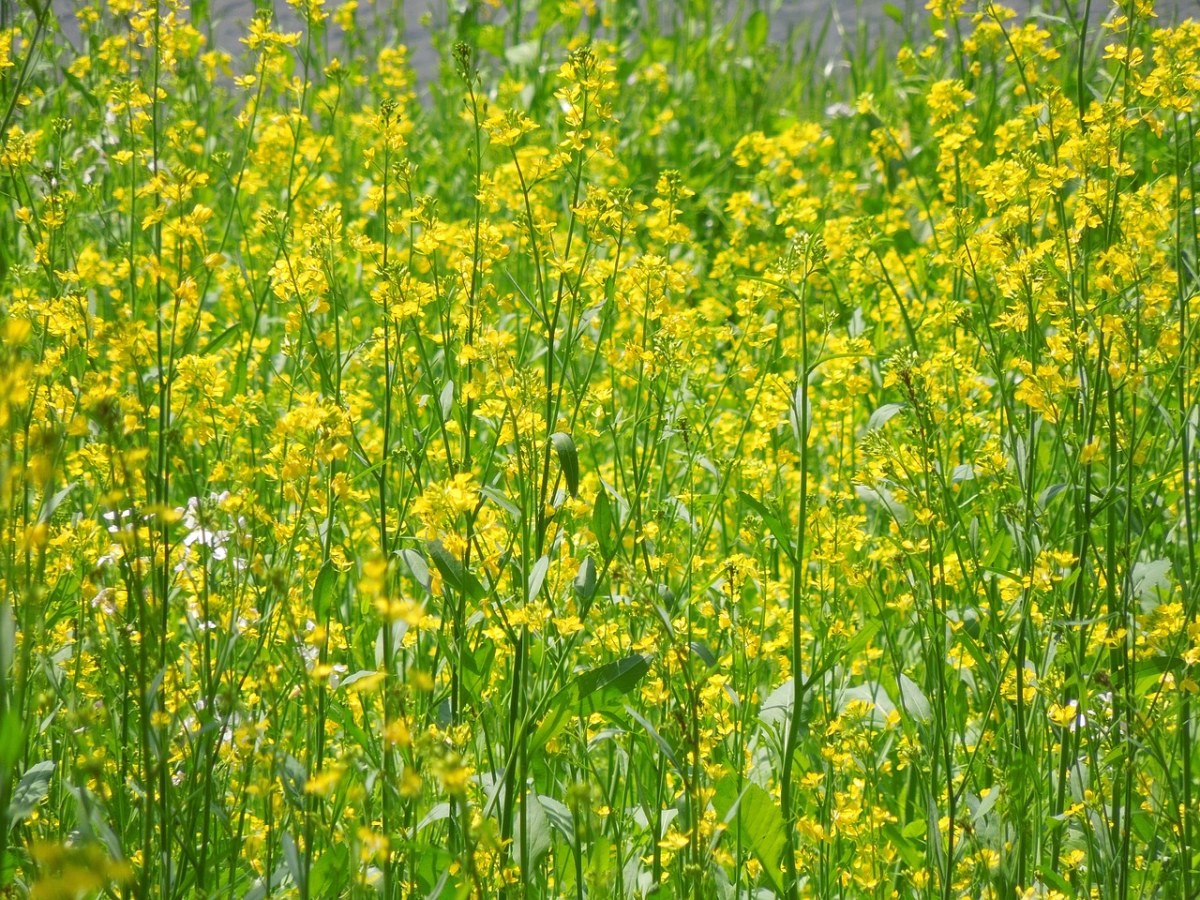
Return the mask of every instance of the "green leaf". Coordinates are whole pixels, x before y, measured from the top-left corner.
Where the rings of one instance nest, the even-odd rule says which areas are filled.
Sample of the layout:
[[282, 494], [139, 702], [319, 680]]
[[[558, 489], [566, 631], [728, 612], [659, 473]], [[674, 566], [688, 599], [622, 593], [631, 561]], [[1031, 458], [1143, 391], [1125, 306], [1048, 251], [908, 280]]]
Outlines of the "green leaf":
[[314, 587], [313, 602], [315, 617], [318, 622], [324, 622], [328, 616], [329, 608], [333, 598], [338, 573], [332, 562], [327, 560], [323, 565], [319, 573]]
[[973, 825], [978, 828], [983, 819], [989, 814], [999, 798], [1002, 792], [1000, 785], [994, 785], [989, 792], [987, 796], [978, 801], [972, 813], [971, 820]]
[[881, 10], [883, 14], [897, 24], [903, 26], [904, 22], [904, 13], [899, 7], [891, 3], [884, 3]]
[[235, 322], [211, 340], [199, 351], [198, 355], [203, 356], [213, 353], [226, 343], [230, 338], [242, 331], [243, 325], [239, 322]]
[[49, 793], [51, 779], [55, 769], [55, 762], [46, 760], [31, 766], [20, 778], [13, 793], [7, 812], [10, 827], [24, 820]]
[[52, 496], [48, 502], [44, 504], [39, 517], [39, 521], [44, 523], [49, 521], [55, 512], [65, 499], [73, 490], [76, 486], [77, 482], [71, 482]]
[[102, 108], [102, 104], [92, 91], [90, 91], [81, 79], [70, 71], [68, 67], [63, 66], [59, 68], [59, 73], [75, 90], [80, 95], [94, 108], [98, 110]]
[[764, 504], [743, 491], [739, 493], [739, 499], [744, 503], [761, 518], [766, 526], [774, 536], [782, 549], [791, 560], [795, 561], [795, 552], [792, 546], [790, 529]]
[[693, 654], [701, 659], [705, 665], [711, 667], [715, 665], [717, 660], [713, 653], [704, 643], [697, 641], [691, 641], [690, 647]]
[[1132, 592], [1142, 604], [1143, 611], [1149, 613], [1162, 597], [1170, 596], [1172, 588], [1172, 563], [1166, 559], [1142, 560], [1134, 563], [1131, 573], [1131, 586]]
[[1060, 494], [1069, 489], [1070, 485], [1060, 482], [1050, 485], [1039, 493], [1037, 503], [1039, 511], [1044, 512], [1052, 500]]
[[481, 584], [443, 544], [439, 539], [428, 543], [427, 547], [430, 557], [447, 585], [456, 592], [465, 593], [472, 599], [478, 600], [484, 596], [486, 592]]
[[769, 726], [782, 728], [789, 720], [795, 704], [795, 678], [789, 678], [769, 694], [761, 704], [759, 715], [760, 721]]
[[1060, 874], [1049, 870], [1044, 870], [1039, 873], [1046, 887], [1059, 891], [1065, 896], [1071, 896], [1076, 893], [1070, 882]]
[[301, 889], [301, 893], [305, 894], [306, 881], [305, 877], [306, 873], [296, 841], [290, 833], [283, 833], [281, 840], [285, 865], [295, 884]]
[[8, 850], [0, 860], [0, 884], [11, 884], [17, 873], [18, 865], [24, 861], [12, 850]]
[[[519, 847], [528, 846], [529, 862], [536, 865], [549, 850], [551, 845], [551, 827], [537, 794], [527, 792], [524, 796], [525, 809], [524, 814], [516, 816], [514, 844]], [[527, 829], [526, 835], [522, 835], [522, 827]]]
[[435, 804], [416, 826], [415, 832], [419, 833], [431, 824], [450, 818], [451, 812], [449, 804], [445, 802]]
[[480, 494], [489, 499], [503, 510], [512, 518], [514, 522], [520, 522], [522, 518], [521, 510], [500, 492], [494, 488], [487, 486], [480, 487]]
[[283, 863], [275, 867], [269, 878], [261, 878], [254, 883], [250, 890], [245, 893], [244, 900], [264, 900], [268, 893], [268, 887], [271, 892], [277, 891], [283, 884], [287, 876], [287, 867]]
[[594, 694], [611, 688], [624, 695], [633, 689], [649, 670], [650, 657], [640, 654], [634, 654], [620, 660], [600, 666], [582, 674], [577, 678], [575, 685], [578, 699], [582, 701]]
[[578, 454], [573, 440], [570, 435], [563, 432], [556, 432], [551, 435], [550, 439], [558, 458], [570, 495], [575, 498], [578, 492], [579, 472]]
[[476, 42], [478, 49], [482, 52], [488, 53], [498, 58], [505, 55], [505, 33], [503, 29], [495, 25], [488, 24], [480, 27], [477, 33]]
[[739, 794], [737, 776], [727, 775], [717, 783], [713, 803], [721, 820], [729, 824], [729, 833], [739, 835], [762, 865], [765, 876], [776, 891], [782, 896], [784, 892], [781, 858], [786, 842], [786, 834], [783, 816], [771, 797], [762, 787], [752, 782], [744, 782]]
[[483, 691], [494, 676], [492, 670], [495, 654], [496, 645], [492, 642], [484, 642], [472, 652], [462, 652], [461, 659], [463, 682], [467, 689], [474, 694]]
[[602, 486], [599, 491], [594, 505], [591, 526], [593, 532], [604, 556], [610, 556], [614, 549], [614, 521], [611, 502], [606, 489]]
[[746, 21], [744, 31], [747, 45], [750, 49], [759, 50], [765, 46], [768, 33], [768, 20], [766, 14], [761, 10], [756, 10]]
[[909, 833], [913, 831], [911, 824], [902, 830], [895, 824], [885, 825], [882, 830], [885, 837], [908, 867], [914, 870], [922, 869], [925, 861], [922, 852], [911, 842], [910, 837], [917, 836]]
[[542, 556], [536, 562], [532, 568], [529, 576], [527, 588], [527, 601], [531, 602], [536, 599], [540, 592], [544, 583], [548, 570], [550, 561], [548, 556]]
[[559, 800], [545, 795], [537, 795], [537, 799], [541, 805], [551, 827], [558, 831], [568, 843], [574, 843], [574, 818], [569, 808]]
[[898, 679], [899, 689], [905, 711], [916, 721], [921, 723], [928, 722], [932, 717], [932, 710], [930, 702], [920, 687], [905, 674], [901, 673]]
[[887, 403], [875, 410], [870, 417], [867, 426], [867, 431], [873, 431], [882, 428], [886, 423], [903, 409], [903, 405], [899, 403]]
[[338, 683], [339, 689], [344, 690], [365, 679], [372, 679], [385, 674], [377, 670], [359, 670], [342, 678]]
[[550, 699], [546, 713], [531, 739], [531, 753], [561, 733], [582, 703], [585, 712], [590, 713], [609, 708], [618, 702], [620, 697], [632, 690], [649, 670], [650, 658], [639, 653], [580, 674], [571, 684], [559, 691]]
[[613, 883], [615, 875], [612, 871], [613, 861], [612, 842], [605, 834], [598, 834], [593, 841], [587, 864], [588, 868], [588, 874], [595, 883], [602, 884]]
[[624, 711], [633, 718], [647, 733], [659, 747], [675, 769], [682, 774], [682, 769], [672, 747], [650, 721], [627, 704]]
[[398, 552], [415, 580], [427, 592], [432, 592], [432, 579], [428, 566], [421, 554], [412, 549], [403, 549]]
[[350, 867], [349, 848], [344, 844], [334, 844], [328, 849], [313, 863], [309, 876], [309, 889], [314, 896], [335, 896], [350, 880]]
[[[12, 604], [7, 601], [0, 601], [0, 678], [7, 676], [15, 658], [16, 648], [16, 624]], [[0, 721], [0, 740], [0, 767], [15, 760], [16, 756], [15, 746], [11, 757], [4, 752], [5, 741], [3, 735], [14, 735], [17, 729], [7, 730], [7, 721]], [[5, 774], [0, 768], [0, 778]]]
[[597, 581], [596, 569], [591, 557], [586, 557], [581, 564], [577, 575], [573, 583], [574, 590], [581, 600], [588, 602], [594, 598]]
[[859, 656], [866, 650], [880, 629], [881, 625], [880, 620], [872, 619], [865, 622], [856, 630], [854, 635], [848, 642], [842, 656], [847, 659]]
[[279, 776], [286, 796], [296, 808], [303, 808], [306, 801], [304, 789], [307, 779], [306, 770], [294, 756], [285, 753], [279, 764]]
[[874, 680], [867, 680], [860, 684], [844, 687], [834, 695], [839, 710], [845, 710], [850, 703], [857, 702], [868, 704], [871, 709], [864, 720], [876, 727], [883, 727], [887, 721], [887, 717], [897, 708], [885, 686]]
[[574, 686], [558, 691], [551, 700], [546, 714], [541, 721], [530, 740], [531, 746], [530, 750], [531, 754], [539, 750], [548, 742], [558, 736], [566, 726], [574, 713]]
[[905, 839], [920, 838], [924, 836], [927, 830], [927, 822], [922, 818], [916, 818], [904, 826], [901, 833]]

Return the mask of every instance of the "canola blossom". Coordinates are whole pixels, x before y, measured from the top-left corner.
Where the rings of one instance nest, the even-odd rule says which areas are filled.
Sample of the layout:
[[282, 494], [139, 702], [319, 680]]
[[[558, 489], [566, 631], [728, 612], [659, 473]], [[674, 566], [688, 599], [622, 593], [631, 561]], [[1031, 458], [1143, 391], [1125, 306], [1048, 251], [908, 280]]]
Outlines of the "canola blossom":
[[779, 40], [759, 3], [469, 0], [430, 13], [437, 71], [414, 71], [399, 14], [367, 0], [261, 2], [234, 42], [218, 41], [207, 1], [81, 1], [67, 22], [48, 0], [0, 6], [0, 896], [27, 898], [1022, 898], [1194, 897], [1200, 895], [1197, 699], [1200, 678], [1200, 24], [1142, 0], [1053, 4], [1050, 12], [941, 0], [897, 20], [885, 44], [847, 29], [840, 58], [827, 65], [830, 22]]

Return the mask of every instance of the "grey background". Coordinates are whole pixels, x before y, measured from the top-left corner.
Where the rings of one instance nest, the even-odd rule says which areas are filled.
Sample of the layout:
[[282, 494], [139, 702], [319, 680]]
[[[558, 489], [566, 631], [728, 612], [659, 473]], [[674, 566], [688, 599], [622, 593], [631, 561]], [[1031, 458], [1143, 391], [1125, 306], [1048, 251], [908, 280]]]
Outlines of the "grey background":
[[[917, 23], [917, 33], [926, 32], [924, 0], [764, 0], [753, 5], [735, 0], [724, 0], [728, 16], [736, 16], [739, 10], [761, 6], [768, 12], [772, 38], [779, 42], [795, 32], [802, 42], [806, 33], [815, 34], [828, 19], [830, 24], [819, 54], [831, 61], [841, 56], [843, 46], [863, 29], [871, 42], [894, 40], [901, 30], [884, 11], [901, 12], [906, 22]], [[430, 32], [447, 29], [449, 10], [443, 0], [378, 0], [372, 9], [367, 0], [359, 0], [358, 20], [387, 42], [404, 42], [418, 75], [425, 79], [436, 71], [438, 59]], [[207, 0], [213, 25], [212, 43], [238, 57], [243, 48], [238, 42], [255, 10], [256, 0]], [[1200, 10], [1200, 0], [1158, 0], [1156, 8], [1162, 22], [1184, 17], [1194, 17]], [[79, 38], [73, 12], [81, 5], [79, 0], [50, 0], [65, 38], [74, 42]], [[1029, 0], [1008, 0], [1008, 4], [1024, 13], [1036, 5], [1062, 16], [1066, 2], [1077, 12], [1085, 9], [1085, 0], [1044, 0], [1039, 5]], [[301, 26], [295, 11], [283, 0], [274, 0], [277, 21], [283, 30], [300, 30]], [[669, 21], [686, 5], [682, 0], [656, 0], [660, 17]], [[1092, 19], [1097, 23], [1110, 12], [1110, 0], [1092, 0]], [[337, 28], [330, 28], [330, 53], [344, 52]], [[342, 0], [327, 0], [326, 10], [332, 14]], [[0, 6], [14, 7], [18, 0], [0, 0]], [[968, 10], [975, 7], [973, 0], [968, 0]], [[429, 27], [421, 20], [428, 13]], [[526, 6], [533, 6], [536, 0], [526, 0]]]

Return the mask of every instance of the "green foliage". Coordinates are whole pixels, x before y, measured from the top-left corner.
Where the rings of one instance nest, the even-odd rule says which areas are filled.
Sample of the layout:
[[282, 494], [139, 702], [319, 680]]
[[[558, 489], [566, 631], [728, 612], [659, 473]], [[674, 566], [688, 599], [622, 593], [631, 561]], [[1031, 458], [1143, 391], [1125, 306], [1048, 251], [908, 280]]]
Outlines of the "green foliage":
[[0, 896], [680, 898], [1197, 896], [1196, 695], [1200, 688], [1198, 227], [1200, 28], [1139, 1], [1028, 12], [936, 0], [922, 12], [884, 3], [878, 29], [835, 15], [787, 31], [772, 5], [719, 0], [455, 3], [428, 12], [432, 63], [403, 47], [402, 4], [259, 3], [250, 22], [218, 22], [224, 3], [130, 0], [78, 5], [72, 28], [44, 1], [0, 7]]

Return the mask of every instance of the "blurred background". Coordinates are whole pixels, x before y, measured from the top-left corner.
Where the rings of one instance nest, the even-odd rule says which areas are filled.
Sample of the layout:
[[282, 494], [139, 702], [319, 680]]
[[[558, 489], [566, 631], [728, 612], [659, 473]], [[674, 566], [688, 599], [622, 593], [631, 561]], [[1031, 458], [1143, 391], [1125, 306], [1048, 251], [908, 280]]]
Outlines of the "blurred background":
[[[897, 44], [905, 34], [926, 35], [930, 26], [924, 0], [772, 0], [758, 2], [730, 0], [725, 7], [726, 20], [716, 26], [743, 22], [758, 9], [766, 14], [772, 42], [792, 41], [804, 54], [823, 58], [826, 67], [836, 67], [848, 46]], [[421, 79], [436, 75], [439, 57], [438, 45], [449, 46], [462, 17], [476, 14], [479, 21], [503, 25], [517, 9], [528, 26], [534, 23], [536, 0], [510, 0], [495, 10], [486, 3], [476, 3], [472, 12], [466, 0], [358, 0], [357, 21], [388, 43], [402, 43], [409, 48], [412, 63]], [[278, 28], [287, 31], [301, 31], [301, 16], [293, 6], [281, 0], [192, 0], [190, 6], [214, 45], [239, 56], [239, 40], [257, 9], [273, 9]], [[637, 22], [637, 30], [670, 32], [680, 27], [702, 28], [702, 23], [688, 22], [686, 0], [643, 0], [616, 5], [629, 8], [627, 19]], [[1076, 22], [1086, 14], [1095, 26], [1113, 11], [1108, 0], [1049, 0], [1043, 4], [1026, 0], [1008, 0], [1007, 4], [1023, 14], [1032, 12]], [[80, 35], [74, 15], [83, 0], [50, 0], [64, 37], [74, 42]], [[1196, 15], [1200, 10], [1200, 0], [1159, 0], [1154, 4], [1159, 17], [1165, 21]], [[325, 38], [330, 56], [346, 52], [339, 29], [330, 26]], [[0, 8], [9, 13], [25, 0], [0, 0]], [[342, 0], [327, 0], [324, 7], [330, 15], [342, 5]], [[984, 4], [968, 0], [965, 7], [969, 12]]]

